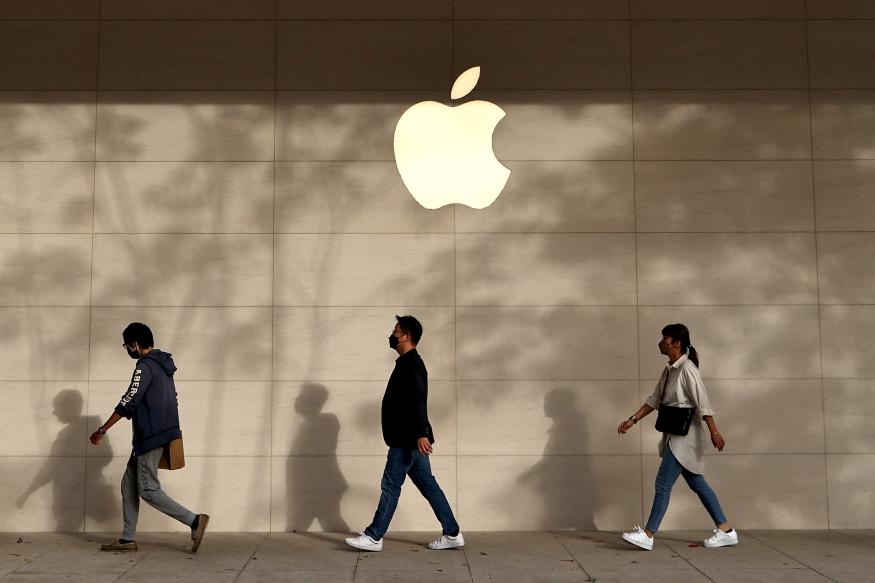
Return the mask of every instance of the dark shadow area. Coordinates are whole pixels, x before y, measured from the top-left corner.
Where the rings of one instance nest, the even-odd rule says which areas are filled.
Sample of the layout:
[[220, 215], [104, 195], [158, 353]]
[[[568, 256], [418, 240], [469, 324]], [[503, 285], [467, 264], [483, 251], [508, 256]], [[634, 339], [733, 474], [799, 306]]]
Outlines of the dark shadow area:
[[[81, 492], [81, 475], [71, 472], [62, 464], [64, 447], [70, 443], [82, 440], [82, 427], [98, 427], [103, 421], [95, 416], [87, 417], [83, 416], [83, 396], [79, 391], [67, 389], [57, 394], [53, 401], [53, 413], [65, 426], [55, 439], [49, 456], [33, 480], [29, 488], [17, 498], [16, 505], [20, 508], [25, 507], [30, 496], [39, 489], [51, 483], [53, 496], [52, 508], [57, 519], [56, 532], [80, 532], [85, 519], [89, 517], [99, 522], [111, 519], [118, 512], [114, 509], [119, 505], [98, 505], [95, 509], [86, 505], [84, 516], [71, 517], [64, 509], [69, 505], [70, 496]], [[118, 499], [118, 489], [110, 485], [103, 475], [105, 467], [111, 462], [113, 452], [109, 439], [105, 438], [95, 449], [94, 457], [82, 459], [86, 466], [84, 487], [88, 496], [105, 499]]]
[[[322, 412], [330, 393], [325, 386], [317, 383], [304, 383], [295, 402], [295, 411], [305, 419], [299, 428], [287, 462], [288, 513], [287, 529], [291, 531], [306, 531], [316, 521], [326, 532], [349, 532], [349, 527], [341, 514], [341, 500], [349, 486], [340, 468], [336, 455], [340, 424], [335, 414]], [[311, 456], [314, 451], [326, 452], [315, 458]], [[313, 494], [305, 497], [304, 492]]]

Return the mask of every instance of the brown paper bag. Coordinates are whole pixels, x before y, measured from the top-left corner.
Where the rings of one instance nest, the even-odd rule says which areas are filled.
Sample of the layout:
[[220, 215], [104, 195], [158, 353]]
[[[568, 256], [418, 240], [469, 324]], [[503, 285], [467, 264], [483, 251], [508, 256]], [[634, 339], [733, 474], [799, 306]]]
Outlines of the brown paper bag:
[[159, 469], [177, 470], [183, 468], [185, 464], [183, 441], [181, 437], [172, 441], [164, 447], [163, 453], [158, 465]]

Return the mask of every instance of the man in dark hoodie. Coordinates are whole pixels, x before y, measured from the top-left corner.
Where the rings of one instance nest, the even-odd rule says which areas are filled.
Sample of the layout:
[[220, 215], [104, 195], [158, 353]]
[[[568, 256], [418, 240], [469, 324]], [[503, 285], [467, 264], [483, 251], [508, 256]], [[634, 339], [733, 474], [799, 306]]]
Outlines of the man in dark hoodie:
[[389, 346], [399, 353], [382, 402], [382, 429], [385, 442], [389, 449], [381, 485], [381, 494], [373, 522], [357, 536], [344, 539], [349, 546], [364, 551], [382, 551], [384, 537], [397, 506], [405, 476], [409, 476], [416, 487], [427, 500], [442, 526], [442, 535], [427, 546], [434, 550], [450, 549], [464, 546], [464, 539], [446, 497], [432, 473], [428, 456], [433, 452], [434, 437], [427, 413], [427, 370], [416, 348], [422, 334], [422, 327], [416, 317], [409, 316], [396, 316], [397, 322], [389, 339]]
[[181, 437], [176, 391], [173, 379], [176, 368], [170, 354], [153, 348], [154, 340], [150, 328], [143, 323], [131, 323], [123, 332], [123, 347], [131, 358], [137, 360], [130, 385], [108, 420], [90, 436], [90, 441], [97, 445], [109, 429], [122, 418], [132, 419], [133, 450], [121, 483], [124, 531], [119, 540], [101, 546], [102, 551], [137, 551], [135, 540], [140, 498], [158, 510], [190, 527], [192, 531], [192, 554], [198, 550], [210, 517], [205, 514], [195, 514], [174, 501], [162, 490], [158, 477], [158, 466], [165, 447], [173, 440]]

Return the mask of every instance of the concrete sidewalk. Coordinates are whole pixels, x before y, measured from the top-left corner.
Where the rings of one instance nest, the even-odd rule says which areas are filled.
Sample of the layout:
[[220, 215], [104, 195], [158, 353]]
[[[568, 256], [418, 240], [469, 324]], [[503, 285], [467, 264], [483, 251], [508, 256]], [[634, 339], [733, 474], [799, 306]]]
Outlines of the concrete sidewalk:
[[640, 551], [621, 542], [617, 533], [595, 532], [467, 532], [465, 550], [431, 551], [422, 546], [436, 536], [428, 533], [389, 533], [383, 553], [360, 553], [347, 549], [342, 541], [346, 534], [296, 533], [208, 533], [198, 554], [192, 556], [187, 534], [142, 534], [138, 553], [102, 553], [97, 546], [113, 538], [109, 534], [0, 534], [0, 581], [49, 583], [57, 581], [112, 582], [267, 582], [292, 581], [303, 583], [375, 582], [386, 581], [424, 583], [439, 582], [556, 583], [596, 581], [600, 583], [615, 582], [681, 583], [688, 582], [801, 583], [834, 581], [875, 583], [875, 531], [740, 531], [740, 546], [709, 550], [699, 545], [708, 532], [662, 532], [652, 552]]

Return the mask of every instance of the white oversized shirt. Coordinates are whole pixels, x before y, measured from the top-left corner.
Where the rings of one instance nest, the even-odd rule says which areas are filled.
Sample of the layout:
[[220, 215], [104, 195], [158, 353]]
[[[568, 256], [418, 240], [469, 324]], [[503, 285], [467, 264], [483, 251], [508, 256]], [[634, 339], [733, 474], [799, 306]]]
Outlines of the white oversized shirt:
[[[714, 414], [702, 379], [697, 366], [684, 354], [675, 363], [667, 365], [652, 394], [646, 399], [646, 404], [657, 410], [661, 403], [671, 406], [691, 407], [697, 409], [687, 435], [683, 436], [663, 433], [659, 446], [659, 454], [661, 457], [667, 444], [678, 461], [685, 469], [696, 474], [704, 474], [704, 454], [710, 442], [710, 432], [702, 418]], [[684, 401], [679, 399], [679, 388]]]

